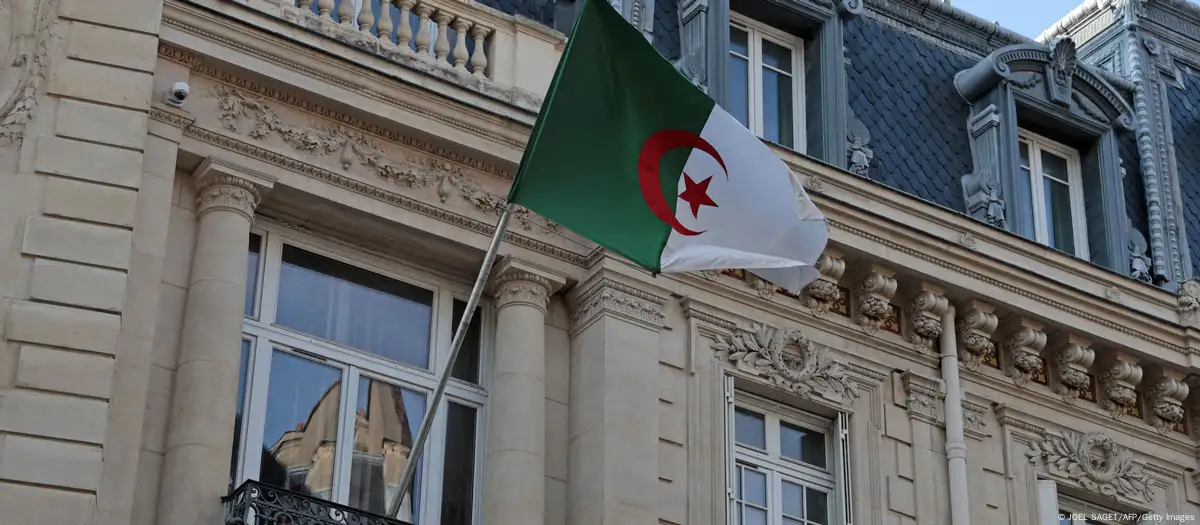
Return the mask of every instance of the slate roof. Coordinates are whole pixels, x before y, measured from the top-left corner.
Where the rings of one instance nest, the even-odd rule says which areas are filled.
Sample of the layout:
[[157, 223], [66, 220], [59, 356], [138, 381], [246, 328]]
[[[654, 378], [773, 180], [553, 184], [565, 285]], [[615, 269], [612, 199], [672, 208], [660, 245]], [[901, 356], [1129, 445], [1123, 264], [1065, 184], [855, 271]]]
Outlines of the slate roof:
[[532, 19], [548, 27], [554, 27], [554, 0], [477, 0], [479, 3], [511, 15], [517, 15]]
[[669, 60], [674, 61], [680, 57], [680, 47], [678, 9], [678, 0], [655, 0], [653, 42], [656, 48]]
[[1184, 224], [1187, 234], [1192, 266], [1194, 270], [1200, 270], [1200, 76], [1184, 69], [1183, 76], [1185, 90], [1167, 87], [1169, 109], [1171, 114], [1173, 136], [1179, 180], [1184, 208]]
[[974, 64], [975, 60], [876, 22], [867, 17], [858, 17], [845, 24], [845, 43], [851, 63], [847, 80], [849, 103], [855, 115], [870, 132], [870, 147], [874, 154], [868, 174], [870, 178], [909, 194], [959, 212], [964, 211], [960, 177], [972, 170], [972, 161], [966, 128], [970, 107], [955, 91], [953, 80], [955, 73]]

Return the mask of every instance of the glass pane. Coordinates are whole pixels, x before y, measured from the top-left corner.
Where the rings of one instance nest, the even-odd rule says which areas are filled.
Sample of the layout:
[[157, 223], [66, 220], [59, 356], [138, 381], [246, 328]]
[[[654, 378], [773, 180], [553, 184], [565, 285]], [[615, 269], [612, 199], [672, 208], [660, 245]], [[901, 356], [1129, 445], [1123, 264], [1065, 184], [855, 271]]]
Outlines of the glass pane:
[[[452, 372], [452, 377], [473, 383], [478, 383], [480, 361], [481, 339], [482, 308], [477, 307], [473, 316]], [[466, 310], [466, 302], [455, 299], [453, 303], [453, 321], [452, 330], [457, 330], [458, 324]]]
[[276, 350], [273, 354], [269, 381], [261, 468], [259, 480], [278, 487], [325, 499], [331, 499], [338, 430], [341, 371], [309, 360]]
[[743, 444], [761, 449], [766, 449], [765, 434], [765, 422], [762, 415], [739, 408], [735, 410], [735, 438], [737, 442]]
[[1044, 185], [1048, 242], [1051, 247], [1073, 254], [1075, 253], [1074, 235], [1072, 221], [1069, 186], [1049, 178], [1043, 178]]
[[806, 525], [805, 522], [800, 521], [788, 518], [784, 518], [783, 521], [784, 525]]
[[1044, 151], [1041, 152], [1042, 171], [1044, 175], [1058, 179], [1063, 182], [1068, 182], [1067, 160], [1060, 156]]
[[1024, 168], [1029, 168], [1029, 148], [1028, 144], [1024, 142], [1020, 142], [1019, 145], [1020, 165]]
[[803, 519], [804, 515], [803, 509], [804, 505], [803, 496], [803, 487], [796, 484], [785, 481], [782, 484], [782, 510], [784, 515]]
[[449, 402], [447, 417], [447, 438], [443, 476], [441, 525], [469, 525], [472, 521], [475, 456], [476, 422], [476, 409]]
[[777, 72], [763, 66], [762, 78], [763, 82], [762, 91], [763, 137], [789, 148], [794, 147], [794, 133], [792, 83], [792, 77]]
[[245, 392], [247, 379], [250, 345], [250, 341], [242, 340], [237, 393], [233, 445], [233, 450], [230, 467], [230, 477], [229, 481], [231, 488], [236, 481], [236, 471], [239, 460], [243, 421], [243, 411], [245, 404]]
[[746, 31], [735, 27], [730, 27], [730, 51], [745, 56], [749, 56], [748, 43], [748, 35]]
[[811, 488], [806, 488], [806, 517], [809, 522], [824, 525], [829, 525], [828, 494]]
[[[349, 505], [376, 514], [384, 514], [397, 495], [399, 480], [408, 460], [411, 448], [425, 411], [425, 395], [369, 378], [361, 376], [358, 385], [355, 420], [353, 457], [351, 465], [350, 494]], [[415, 502], [419, 502], [421, 475], [414, 479], [414, 489], [403, 496], [398, 519], [415, 522], [418, 514]], [[414, 491], [418, 497], [412, 497]]]
[[258, 271], [261, 249], [262, 238], [259, 235], [251, 233], [249, 239], [249, 243], [247, 261], [247, 274], [244, 315], [249, 316], [255, 316], [255, 299], [257, 288]]
[[[1020, 174], [1017, 178], [1017, 189], [1018, 193], [1016, 201], [1022, 204], [1019, 209], [1029, 210], [1025, 215], [1024, 225], [1017, 233], [1022, 236], [1032, 240], [1036, 240], [1034, 217], [1033, 213], [1031, 177], [1028, 169], [1022, 168]], [[999, 186], [996, 187], [997, 195], [999, 197]], [[1018, 204], [1014, 201], [1014, 205]]]
[[297, 248], [285, 245], [283, 250], [276, 323], [319, 337], [401, 362], [428, 369], [433, 292], [389, 278]]
[[744, 126], [749, 128], [749, 95], [750, 91], [749, 84], [749, 62], [745, 59], [731, 54], [729, 60], [730, 79], [729, 83], [730, 95], [728, 112]]
[[764, 39], [762, 41], [762, 58], [763, 64], [779, 70], [785, 73], [792, 73], [792, 50]]
[[746, 505], [743, 509], [744, 520], [743, 521], [744, 525], [767, 525], [767, 513], [763, 510], [747, 506]]
[[781, 454], [786, 457], [801, 461], [824, 469], [827, 464], [826, 460], [825, 437], [822, 433], [807, 430], [785, 423], [780, 423], [780, 436]]
[[767, 498], [766, 494], [767, 490], [765, 474], [749, 469], [742, 469], [744, 487], [743, 501], [760, 506], [766, 506]]

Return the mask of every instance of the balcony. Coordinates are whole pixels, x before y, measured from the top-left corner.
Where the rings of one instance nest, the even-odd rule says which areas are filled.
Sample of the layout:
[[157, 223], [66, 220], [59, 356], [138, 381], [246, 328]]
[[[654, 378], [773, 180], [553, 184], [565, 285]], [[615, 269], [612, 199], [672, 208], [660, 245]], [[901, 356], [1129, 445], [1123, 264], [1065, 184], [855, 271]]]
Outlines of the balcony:
[[[222, 3], [243, 4], [293, 26], [328, 37], [319, 47], [332, 54], [348, 56], [332, 46], [349, 46], [382, 58], [388, 63], [419, 71], [536, 113], [547, 89], [566, 41], [563, 34], [531, 20], [506, 14], [471, 0], [363, 0], [357, 3], [352, 0], [226, 0]], [[209, 0], [188, 0], [201, 5], [220, 3]]]
[[263, 484], [257, 481], [247, 480], [230, 494], [222, 498], [225, 525], [409, 525], [404, 522], [390, 519], [317, 498]]

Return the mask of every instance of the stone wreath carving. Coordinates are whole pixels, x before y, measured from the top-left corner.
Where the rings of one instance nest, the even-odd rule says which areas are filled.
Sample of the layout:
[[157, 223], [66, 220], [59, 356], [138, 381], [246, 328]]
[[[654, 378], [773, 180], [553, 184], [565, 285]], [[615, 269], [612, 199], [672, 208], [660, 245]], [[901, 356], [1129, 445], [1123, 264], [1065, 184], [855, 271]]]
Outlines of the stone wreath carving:
[[[506, 204], [503, 197], [486, 191], [470, 178], [461, 167], [448, 161], [427, 156], [390, 154], [383, 151], [377, 142], [364, 134], [338, 126], [325, 126], [303, 127], [284, 122], [262, 99], [233, 88], [218, 84], [214, 91], [222, 127], [230, 131], [244, 134], [255, 140], [264, 140], [274, 136], [296, 151], [315, 156], [338, 155], [343, 170], [348, 170], [357, 165], [361, 165], [388, 182], [413, 189], [427, 189], [435, 186], [438, 197], [444, 204], [454, 192], [479, 212], [498, 215]], [[524, 231], [532, 231], [536, 228], [551, 233], [560, 233], [561, 226], [543, 218], [520, 206], [514, 206], [512, 216]]]
[[1153, 502], [1154, 496], [1150, 478], [1143, 471], [1143, 464], [1134, 461], [1131, 451], [1114, 443], [1109, 437], [1100, 432], [1078, 433], [1064, 430], [1061, 435], [1045, 432], [1040, 441], [1034, 441], [1026, 454], [1031, 463], [1045, 469], [1048, 473], [1063, 476], [1077, 483], [1087, 490], [1112, 497], [1118, 495], [1145, 502]]
[[43, 78], [49, 54], [49, 40], [54, 37], [51, 0], [0, 0], [0, 151], [7, 150], [9, 146], [20, 143], [27, 123], [32, 120], [37, 104], [36, 98], [39, 81]]
[[773, 328], [760, 323], [753, 323], [751, 331], [739, 330], [732, 335], [720, 335], [713, 345], [719, 359], [734, 364], [737, 369], [765, 379], [774, 387], [806, 397], [819, 396], [838, 403], [849, 404], [858, 398], [859, 392], [841, 363], [836, 362], [826, 350], [815, 345], [798, 330]]

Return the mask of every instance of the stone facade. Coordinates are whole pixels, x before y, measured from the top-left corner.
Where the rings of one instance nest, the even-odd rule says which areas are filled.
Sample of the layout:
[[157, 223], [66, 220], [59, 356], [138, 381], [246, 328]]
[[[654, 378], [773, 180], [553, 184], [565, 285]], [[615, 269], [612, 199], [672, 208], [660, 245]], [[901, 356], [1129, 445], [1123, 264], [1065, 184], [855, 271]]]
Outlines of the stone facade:
[[[745, 59], [760, 66], [765, 41], [797, 53], [794, 145], [771, 145], [801, 179], [832, 227], [817, 282], [793, 296], [740, 269], [653, 276], [530, 211], [517, 208], [410, 493], [394, 490], [564, 42], [574, 4], [536, 0], [0, 0], [0, 431], [0, 513], [5, 523], [144, 525], [239, 523], [248, 508], [331, 523], [372, 522], [395, 499], [404, 522], [497, 525], [690, 524], [805, 523], [1049, 525], [1060, 512], [1200, 515], [1200, 283], [1191, 279], [1200, 245], [1196, 127], [1200, 122], [1200, 9], [1182, 0], [1084, 2], [1035, 42], [933, 0], [748, 2], [629, 0], [614, 3], [682, 71], [728, 108], [741, 101], [732, 74], [730, 23], [756, 41]], [[1034, 203], [1021, 200], [1022, 151], [1058, 151], [1074, 148], [1072, 232], [1048, 231]], [[749, 123], [765, 136], [773, 132], [760, 111]]]

